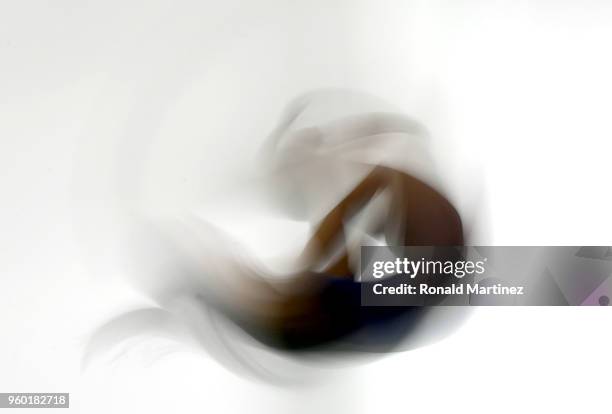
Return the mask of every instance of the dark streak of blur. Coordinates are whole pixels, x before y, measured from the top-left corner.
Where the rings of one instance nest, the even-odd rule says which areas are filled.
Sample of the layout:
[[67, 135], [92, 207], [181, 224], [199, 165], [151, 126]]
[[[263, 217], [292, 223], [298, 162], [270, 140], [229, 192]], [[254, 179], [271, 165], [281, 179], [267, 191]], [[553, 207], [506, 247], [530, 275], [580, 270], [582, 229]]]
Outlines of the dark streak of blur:
[[424, 128], [386, 103], [367, 95], [346, 91], [333, 90], [315, 92], [302, 96], [290, 103], [263, 150], [263, 167], [286, 215], [307, 222], [311, 228], [310, 238], [293, 262], [293, 270], [280, 277], [271, 274], [262, 263], [242, 252], [239, 241], [233, 240], [213, 223], [186, 219], [168, 224], [142, 220], [134, 232], [134, 283], [156, 302], [156, 307], [132, 311], [118, 316], [98, 329], [91, 338], [84, 361], [131, 338], [146, 335], [162, 336], [205, 351], [236, 372], [272, 382], [288, 384], [291, 371], [299, 378], [309, 364], [369, 360], [375, 355], [414, 348], [443, 337], [459, 326], [468, 311], [463, 308], [387, 307], [360, 307], [360, 284], [355, 277], [360, 245], [376, 244], [399, 245], [464, 245], [466, 232], [459, 214], [445, 195], [429, 150], [429, 136]]

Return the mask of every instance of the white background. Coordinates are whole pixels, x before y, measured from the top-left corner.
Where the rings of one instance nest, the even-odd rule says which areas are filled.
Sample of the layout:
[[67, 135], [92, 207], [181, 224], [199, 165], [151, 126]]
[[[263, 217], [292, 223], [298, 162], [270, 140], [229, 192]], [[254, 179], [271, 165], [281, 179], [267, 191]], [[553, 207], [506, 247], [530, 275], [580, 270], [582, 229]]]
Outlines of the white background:
[[[147, 304], [147, 299], [127, 286], [117, 256], [121, 249], [113, 230], [120, 219], [117, 205], [133, 205], [171, 216], [182, 205], [209, 207], [222, 182], [242, 176], [285, 104], [297, 94], [319, 87], [343, 87], [364, 90], [393, 102], [428, 126], [438, 143], [437, 153], [447, 161], [454, 197], [482, 223], [474, 241], [499, 245], [612, 245], [611, 201], [609, 159], [612, 152], [610, 124], [612, 8], [606, 1], [271, 1], [21, 1], [0, 4], [0, 330], [0, 392], [71, 392], [74, 412], [302, 412], [606, 412], [609, 408], [610, 350], [612, 313], [603, 308], [480, 308], [460, 331], [435, 345], [343, 371], [309, 386], [285, 387], [250, 381], [223, 368], [212, 359], [182, 350], [148, 362], [143, 344], [114, 362], [99, 362], [81, 373], [80, 360], [89, 334], [112, 315]], [[269, 246], [270, 241], [257, 232], [247, 237], [252, 246]]]

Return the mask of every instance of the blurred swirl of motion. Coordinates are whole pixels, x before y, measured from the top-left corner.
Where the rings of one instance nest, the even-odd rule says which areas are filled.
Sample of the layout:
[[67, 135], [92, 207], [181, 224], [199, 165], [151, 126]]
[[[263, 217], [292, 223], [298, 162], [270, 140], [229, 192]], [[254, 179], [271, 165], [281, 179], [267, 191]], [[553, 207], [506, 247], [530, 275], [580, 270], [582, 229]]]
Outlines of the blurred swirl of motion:
[[[155, 306], [121, 314], [95, 330], [84, 355], [86, 363], [94, 355], [142, 334], [162, 335], [204, 350], [232, 368], [270, 380], [306, 370], [307, 363], [371, 359], [383, 353], [407, 350], [443, 338], [459, 326], [469, 312], [464, 308], [426, 307], [361, 307], [360, 302], [361, 283], [356, 278], [361, 245], [465, 245], [468, 232], [457, 210], [446, 194], [431, 152], [430, 138], [424, 127], [389, 104], [366, 94], [343, 90], [324, 90], [306, 94], [290, 102], [262, 149], [256, 185], [245, 185], [232, 191], [256, 191], [272, 197], [275, 218], [308, 230], [304, 241], [297, 237], [287, 243], [300, 245], [280, 259], [265, 260], [244, 245], [241, 235], [247, 232], [237, 223], [229, 233], [214, 217], [203, 214], [167, 219], [136, 217], [131, 225], [130, 279], [155, 302]], [[248, 203], [237, 202], [237, 210], [249, 210]]]

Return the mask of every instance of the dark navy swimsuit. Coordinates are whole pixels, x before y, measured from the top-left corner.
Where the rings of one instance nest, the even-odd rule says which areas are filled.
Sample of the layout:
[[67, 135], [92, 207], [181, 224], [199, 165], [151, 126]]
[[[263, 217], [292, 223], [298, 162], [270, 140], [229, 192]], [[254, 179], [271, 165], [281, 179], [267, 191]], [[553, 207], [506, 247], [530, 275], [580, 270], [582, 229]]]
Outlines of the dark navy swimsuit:
[[321, 280], [321, 288], [312, 298], [314, 310], [286, 321], [278, 331], [258, 330], [250, 333], [259, 340], [273, 347], [293, 351], [332, 347], [347, 351], [383, 352], [394, 348], [420, 320], [425, 311], [425, 307], [401, 306], [361, 306], [361, 291], [363, 284], [353, 280], [352, 276], [342, 277], [313, 273], [313, 277]]

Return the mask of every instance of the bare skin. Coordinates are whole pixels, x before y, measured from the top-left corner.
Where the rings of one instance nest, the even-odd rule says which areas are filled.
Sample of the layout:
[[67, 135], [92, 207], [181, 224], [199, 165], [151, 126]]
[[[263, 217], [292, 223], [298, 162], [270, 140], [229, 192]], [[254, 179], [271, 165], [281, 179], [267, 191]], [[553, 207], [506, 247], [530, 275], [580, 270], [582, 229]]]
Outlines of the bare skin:
[[330, 264], [321, 272], [306, 271], [297, 274], [286, 281], [272, 283], [264, 277], [253, 277], [244, 285], [246, 294], [239, 306], [261, 325], [274, 329], [280, 327], [293, 318], [306, 316], [317, 307], [317, 293], [325, 286], [324, 280], [329, 277], [354, 278], [354, 271], [350, 268], [345, 240], [344, 223], [368, 204], [379, 192], [389, 191], [391, 196], [385, 233], [387, 244], [412, 246], [454, 246], [463, 245], [463, 233], [460, 217], [452, 205], [437, 191], [415, 178], [405, 173], [389, 168], [378, 166], [367, 176], [322, 219], [303, 251], [302, 258], [306, 263], [315, 264], [331, 250], [340, 245], [343, 252], [338, 259]]
[[[344, 222], [349, 219], [368, 203], [380, 191], [389, 190], [392, 196], [386, 231], [386, 240], [388, 244], [403, 245], [441, 245], [463, 245], [463, 234], [461, 221], [457, 212], [447, 200], [431, 187], [405, 173], [385, 167], [376, 167], [360, 184], [329, 212], [319, 225], [306, 247], [303, 255], [312, 261], [319, 258], [344, 235]], [[325, 273], [336, 276], [352, 276], [352, 271], [349, 267], [347, 253], [325, 269]], [[399, 226], [399, 236], [393, 236]]]

